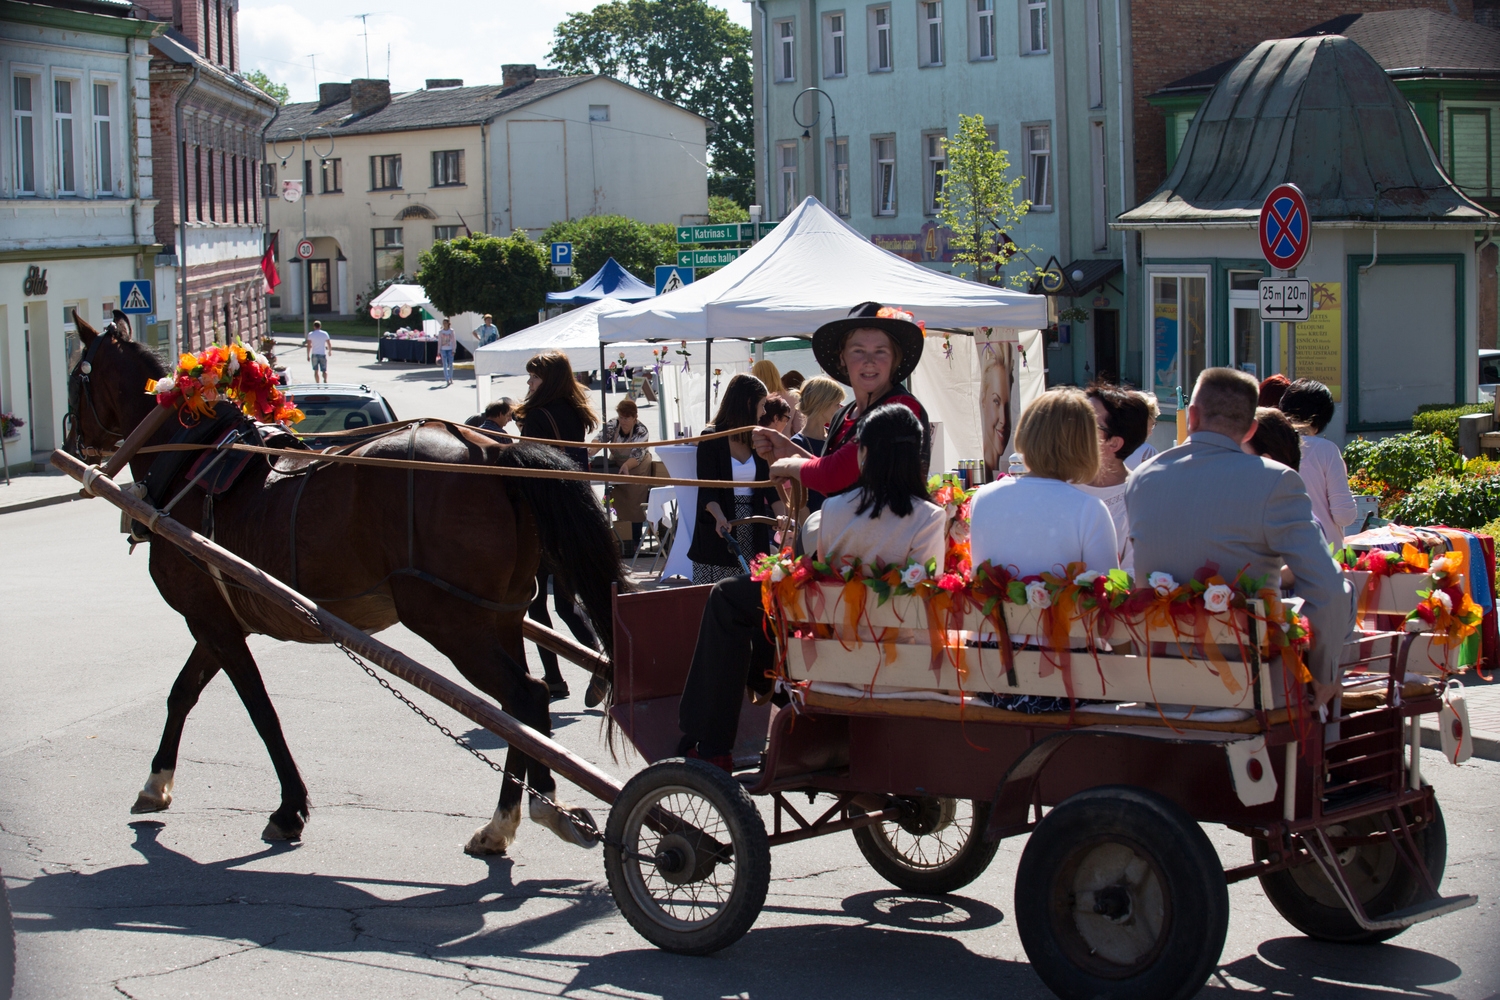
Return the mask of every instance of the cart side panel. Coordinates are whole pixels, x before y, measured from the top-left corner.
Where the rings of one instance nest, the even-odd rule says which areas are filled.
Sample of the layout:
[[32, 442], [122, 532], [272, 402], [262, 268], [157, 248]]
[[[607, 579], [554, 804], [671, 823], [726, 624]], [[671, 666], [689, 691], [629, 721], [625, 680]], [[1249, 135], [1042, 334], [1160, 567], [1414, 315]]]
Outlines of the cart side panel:
[[850, 783], [856, 790], [901, 795], [944, 796], [984, 800], [992, 799], [1012, 762], [1033, 743], [1032, 731], [1023, 726], [956, 722], [945, 720], [887, 716], [853, 716], [849, 718], [850, 736]]

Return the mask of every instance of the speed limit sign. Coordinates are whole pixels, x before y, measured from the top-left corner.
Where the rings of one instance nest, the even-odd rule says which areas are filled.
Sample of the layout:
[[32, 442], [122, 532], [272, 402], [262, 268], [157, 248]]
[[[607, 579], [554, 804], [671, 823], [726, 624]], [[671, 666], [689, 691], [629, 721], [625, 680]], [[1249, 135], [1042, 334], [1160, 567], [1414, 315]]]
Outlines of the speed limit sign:
[[298, 257], [302, 259], [309, 259], [313, 256], [314, 250], [314, 246], [311, 240], [307, 239], [303, 239], [297, 244], [296, 251]]

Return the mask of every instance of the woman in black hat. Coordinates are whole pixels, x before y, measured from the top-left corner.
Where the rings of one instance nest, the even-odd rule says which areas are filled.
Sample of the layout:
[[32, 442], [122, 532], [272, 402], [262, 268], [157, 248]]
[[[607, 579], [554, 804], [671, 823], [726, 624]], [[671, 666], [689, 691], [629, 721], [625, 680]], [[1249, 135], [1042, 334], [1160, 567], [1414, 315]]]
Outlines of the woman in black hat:
[[854, 390], [854, 400], [836, 413], [829, 425], [826, 445], [822, 457], [814, 456], [775, 431], [762, 428], [754, 432], [757, 451], [772, 464], [770, 470], [771, 477], [794, 479], [829, 498], [854, 488], [859, 480], [857, 429], [862, 416], [885, 404], [898, 404], [909, 408], [917, 417], [923, 432], [921, 463], [925, 474], [931, 455], [930, 423], [922, 404], [899, 385], [913, 372], [922, 354], [925, 332], [908, 312], [867, 301], [851, 309], [849, 316], [823, 325], [813, 335], [813, 351], [825, 372]]

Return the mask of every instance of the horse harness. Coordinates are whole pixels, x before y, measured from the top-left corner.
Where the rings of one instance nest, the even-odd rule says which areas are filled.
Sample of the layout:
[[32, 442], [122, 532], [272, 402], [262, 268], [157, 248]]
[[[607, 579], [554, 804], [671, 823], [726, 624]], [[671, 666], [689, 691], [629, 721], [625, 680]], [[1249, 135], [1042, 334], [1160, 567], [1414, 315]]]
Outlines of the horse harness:
[[97, 425], [107, 434], [116, 438], [117, 444], [125, 438], [127, 432], [107, 426], [97, 411], [92, 394], [90, 378], [94, 358], [101, 344], [109, 337], [118, 337], [111, 326], [106, 331], [94, 337], [81, 358], [70, 374], [68, 386], [68, 410], [64, 417], [63, 442], [69, 441], [70, 434], [75, 435], [80, 458], [91, 452], [101, 456], [105, 453], [100, 449], [84, 446], [78, 426], [83, 405], [86, 404]]

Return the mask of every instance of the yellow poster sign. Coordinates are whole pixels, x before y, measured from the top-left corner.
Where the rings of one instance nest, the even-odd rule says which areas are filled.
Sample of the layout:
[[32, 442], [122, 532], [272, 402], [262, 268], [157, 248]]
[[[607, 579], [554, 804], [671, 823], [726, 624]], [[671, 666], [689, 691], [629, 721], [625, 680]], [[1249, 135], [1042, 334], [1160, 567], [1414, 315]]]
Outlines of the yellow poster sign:
[[1312, 287], [1313, 309], [1310, 319], [1295, 326], [1295, 368], [1294, 377], [1314, 379], [1328, 386], [1336, 403], [1341, 401], [1342, 361], [1342, 291], [1340, 282], [1313, 282]]

